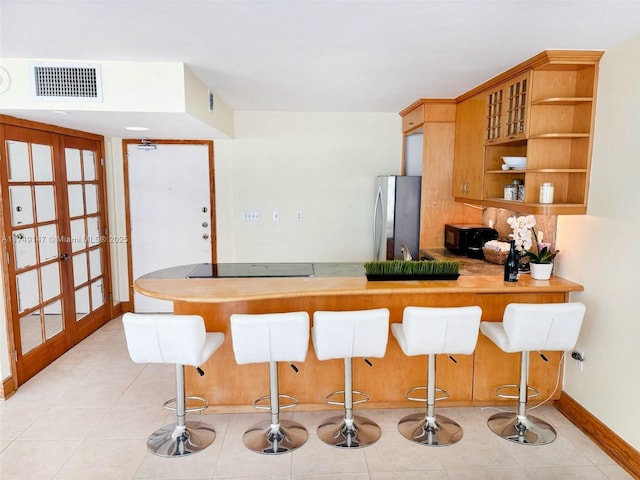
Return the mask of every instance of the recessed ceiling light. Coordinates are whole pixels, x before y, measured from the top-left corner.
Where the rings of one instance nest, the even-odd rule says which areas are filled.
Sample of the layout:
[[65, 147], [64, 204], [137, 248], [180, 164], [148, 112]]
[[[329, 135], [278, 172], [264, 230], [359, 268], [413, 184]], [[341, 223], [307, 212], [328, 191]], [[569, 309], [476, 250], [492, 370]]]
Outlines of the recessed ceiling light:
[[51, 112], [53, 113], [51, 114], [60, 115], [69, 115], [69, 113], [65, 111], [55, 110]]
[[133, 131], [146, 131], [150, 129], [146, 127], [134, 126], [129, 126], [124, 128], [126, 128], [126, 130]]

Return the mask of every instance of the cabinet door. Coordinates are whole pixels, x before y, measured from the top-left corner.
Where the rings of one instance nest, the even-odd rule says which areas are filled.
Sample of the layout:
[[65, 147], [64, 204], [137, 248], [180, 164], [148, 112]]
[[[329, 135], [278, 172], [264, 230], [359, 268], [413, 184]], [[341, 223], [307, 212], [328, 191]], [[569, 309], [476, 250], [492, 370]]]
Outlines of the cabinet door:
[[504, 105], [503, 126], [502, 131], [504, 136], [503, 141], [511, 141], [520, 140], [526, 138], [527, 130], [526, 131], [528, 110], [527, 106], [530, 84], [529, 78], [530, 74], [527, 72], [506, 83], [504, 90]]
[[527, 132], [527, 120], [528, 110], [527, 106], [530, 83], [530, 73], [527, 72], [515, 78], [490, 90], [486, 95], [487, 106], [486, 111], [486, 134], [485, 139], [487, 144], [502, 143], [525, 139]]
[[486, 118], [486, 94], [482, 93], [458, 104], [456, 115], [453, 184], [453, 196], [457, 198], [482, 200], [485, 122]]

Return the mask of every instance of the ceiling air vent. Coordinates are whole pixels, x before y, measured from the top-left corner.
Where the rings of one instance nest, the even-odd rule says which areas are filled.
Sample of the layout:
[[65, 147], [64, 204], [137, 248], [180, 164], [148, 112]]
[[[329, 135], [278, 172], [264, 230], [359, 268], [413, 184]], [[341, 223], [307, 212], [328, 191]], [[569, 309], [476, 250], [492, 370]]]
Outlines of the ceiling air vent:
[[34, 100], [67, 101], [102, 102], [102, 97], [100, 70], [100, 66], [96, 64], [54, 63], [33, 63], [31, 67], [33, 94]]

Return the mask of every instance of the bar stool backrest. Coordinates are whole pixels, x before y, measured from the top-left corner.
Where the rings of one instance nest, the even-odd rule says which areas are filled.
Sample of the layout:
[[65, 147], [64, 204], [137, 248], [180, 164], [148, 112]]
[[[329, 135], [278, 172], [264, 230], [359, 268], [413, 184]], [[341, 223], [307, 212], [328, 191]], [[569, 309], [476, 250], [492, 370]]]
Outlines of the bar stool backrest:
[[232, 314], [230, 318], [232, 342], [236, 363], [241, 364], [288, 361], [304, 362], [307, 354], [309, 342], [309, 314], [305, 312], [292, 312], [288, 313], [262, 314]]
[[402, 334], [398, 339], [404, 352], [408, 355], [437, 354], [445, 353], [452, 354], [472, 354], [477, 342], [482, 311], [479, 306], [437, 308], [433, 307], [411, 307], [404, 308], [402, 326], [401, 330]]
[[207, 335], [203, 318], [197, 315], [143, 314], [127, 313], [122, 316], [128, 350], [132, 360], [137, 363], [164, 363], [197, 366], [202, 365], [222, 343], [224, 336], [221, 332]]
[[538, 350], [565, 351], [574, 348], [578, 338], [585, 311], [585, 305], [579, 302], [570, 303], [538, 304], [524, 304], [516, 303], [508, 304], [503, 315], [503, 325], [506, 336], [506, 342], [510, 351], [534, 351]]
[[353, 357], [383, 357], [386, 351], [389, 329], [389, 310], [385, 308], [377, 309], [350, 311], [318, 311], [314, 312], [312, 334], [316, 354], [319, 360]]

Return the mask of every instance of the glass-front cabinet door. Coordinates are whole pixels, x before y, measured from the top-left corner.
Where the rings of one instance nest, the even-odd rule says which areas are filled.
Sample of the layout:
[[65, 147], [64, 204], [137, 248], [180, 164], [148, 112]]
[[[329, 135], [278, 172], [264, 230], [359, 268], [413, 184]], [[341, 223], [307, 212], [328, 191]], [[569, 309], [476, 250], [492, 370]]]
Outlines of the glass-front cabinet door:
[[53, 133], [6, 125], [1, 125], [3, 147], [1, 167], [4, 234], [3, 239], [8, 281], [10, 314], [13, 330], [13, 355], [19, 384], [24, 382], [98, 327], [108, 319], [104, 288], [105, 280], [106, 244], [101, 227], [104, 222], [101, 170], [99, 161], [100, 143], [94, 140], [70, 138]]

